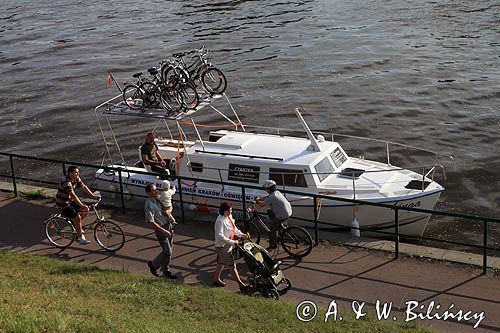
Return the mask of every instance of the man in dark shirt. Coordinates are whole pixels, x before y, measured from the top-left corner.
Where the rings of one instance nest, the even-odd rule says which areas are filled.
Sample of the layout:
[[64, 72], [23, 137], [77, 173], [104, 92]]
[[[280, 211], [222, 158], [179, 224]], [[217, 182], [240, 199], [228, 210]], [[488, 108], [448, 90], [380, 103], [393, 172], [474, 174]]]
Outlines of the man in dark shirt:
[[90, 243], [90, 241], [86, 239], [82, 229], [82, 221], [87, 215], [89, 211], [89, 207], [83, 203], [75, 193], [75, 188], [80, 188], [87, 194], [96, 200], [99, 197], [92, 193], [79, 177], [79, 169], [75, 166], [70, 166], [67, 170], [67, 175], [61, 179], [56, 196], [56, 205], [63, 213], [65, 215], [73, 220], [76, 228], [76, 232], [78, 237], [77, 241], [83, 245]]
[[158, 151], [158, 147], [154, 141], [155, 137], [153, 132], [147, 133], [145, 143], [141, 147], [141, 155], [143, 163], [150, 166], [152, 171], [160, 173], [166, 173], [167, 171], [165, 167], [166, 163]]

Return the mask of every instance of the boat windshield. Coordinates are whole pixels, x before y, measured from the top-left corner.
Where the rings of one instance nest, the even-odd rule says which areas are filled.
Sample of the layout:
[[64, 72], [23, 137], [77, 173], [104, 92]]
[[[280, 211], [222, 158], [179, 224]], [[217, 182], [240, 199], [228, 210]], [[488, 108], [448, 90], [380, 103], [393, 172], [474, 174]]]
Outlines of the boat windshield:
[[337, 147], [330, 155], [331, 158], [334, 163], [336, 168], [338, 168], [347, 160], [347, 156], [342, 152], [340, 148]]
[[322, 182], [332, 173], [336, 171], [330, 160], [327, 156], [315, 165], [314, 168], [321, 183]]

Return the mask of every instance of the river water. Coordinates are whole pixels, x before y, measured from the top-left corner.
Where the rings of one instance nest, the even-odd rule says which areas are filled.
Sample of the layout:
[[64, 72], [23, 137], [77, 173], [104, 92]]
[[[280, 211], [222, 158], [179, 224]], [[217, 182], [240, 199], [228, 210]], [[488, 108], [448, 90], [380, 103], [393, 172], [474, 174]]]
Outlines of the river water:
[[[228, 95], [245, 124], [300, 128], [292, 111], [299, 106], [311, 128], [341, 134], [357, 135], [398, 142], [453, 155], [455, 164], [444, 158], [437, 162], [446, 166], [446, 178], [438, 181], [447, 188], [438, 204], [439, 209], [474, 214], [500, 216], [500, 107], [500, 4], [498, 0], [462, 1], [404, 1], [400, 0], [348, 1], [325, 0], [311, 1], [142, 1], [131, 4], [115, 1], [22, 1], [2, 0], [0, 16], [0, 151], [94, 163], [101, 163], [104, 147], [93, 111], [93, 107], [118, 93], [114, 87], [105, 88], [106, 71], [111, 70], [121, 84], [138, 71], [143, 71], [174, 52], [190, 50], [205, 45], [210, 51], [211, 61], [225, 72], [229, 82]], [[150, 120], [111, 118], [111, 122], [127, 162], [133, 162], [146, 131], [156, 124]], [[480, 239], [480, 229], [465, 221], [446, 223], [437, 218], [428, 232], [455, 239]], [[385, 146], [365, 146], [347, 142], [345, 147], [350, 155], [385, 160]], [[60, 173], [44, 164], [18, 162], [23, 173], [49, 179]], [[400, 152], [410, 158], [409, 163], [398, 163], [406, 167], [418, 165], [417, 154]], [[206, 123], [220, 123], [220, 118], [209, 116], [208, 111], [198, 119]], [[8, 170], [8, 161], [2, 158], [2, 170]]]

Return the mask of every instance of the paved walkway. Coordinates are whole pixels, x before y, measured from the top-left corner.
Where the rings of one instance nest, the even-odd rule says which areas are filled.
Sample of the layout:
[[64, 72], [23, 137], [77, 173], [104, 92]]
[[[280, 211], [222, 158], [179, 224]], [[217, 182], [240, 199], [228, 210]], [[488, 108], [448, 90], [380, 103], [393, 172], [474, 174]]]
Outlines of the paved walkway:
[[[391, 253], [348, 246], [328, 246], [320, 245], [307, 257], [301, 261], [288, 258], [281, 250], [271, 254], [283, 263], [282, 268], [286, 277], [292, 281], [293, 287], [282, 299], [296, 305], [305, 300], [313, 301], [318, 307], [327, 308], [333, 300], [338, 306], [338, 317], [348, 312], [353, 314], [352, 305], [365, 303], [363, 310], [369, 317], [376, 318], [376, 301], [389, 305], [392, 301], [392, 311], [388, 320], [405, 321], [408, 307], [418, 304], [416, 308], [408, 312], [410, 320], [419, 312], [429, 314], [425, 320], [416, 319], [421, 324], [445, 332], [489, 332], [500, 331], [500, 279], [497, 273], [491, 271], [482, 276], [480, 268], [439, 261], [405, 257], [395, 261]], [[0, 192], [0, 250], [53, 256], [61, 259], [141, 274], [149, 274], [145, 263], [157, 254], [159, 248], [152, 230], [145, 227], [142, 212], [129, 212], [124, 216], [117, 210], [106, 210], [105, 215], [120, 224], [126, 232], [127, 242], [122, 250], [115, 254], [103, 252], [94, 241], [87, 246], [74, 245], [63, 251], [53, 248], [44, 238], [41, 222], [43, 218], [54, 212], [53, 203], [9, 198], [5, 192]], [[182, 283], [210, 285], [215, 266], [212, 223], [200, 222], [195, 216], [190, 223], [177, 226], [172, 270], [180, 274]], [[467, 320], [438, 320], [437, 316], [444, 316], [447, 311], [456, 315], [461, 309]], [[230, 281], [226, 270], [227, 292], [236, 292], [236, 283]], [[477, 329], [472, 326], [479, 321], [481, 311], [485, 314]], [[247, 275], [244, 264], [239, 263], [240, 273]], [[333, 314], [329, 319], [333, 322]]]

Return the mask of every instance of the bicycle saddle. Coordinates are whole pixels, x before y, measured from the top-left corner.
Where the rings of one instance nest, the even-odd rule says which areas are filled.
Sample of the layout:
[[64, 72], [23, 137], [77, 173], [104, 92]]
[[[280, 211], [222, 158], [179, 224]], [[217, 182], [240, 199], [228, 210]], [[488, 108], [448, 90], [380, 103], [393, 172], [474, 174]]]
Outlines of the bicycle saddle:
[[152, 75], [156, 75], [158, 72], [158, 70], [154, 67], [150, 68], [149, 67], [148, 72]]
[[142, 72], [137, 73], [133, 74], [134, 79], [135, 78], [139, 78], [142, 74]]
[[180, 52], [178, 53], [174, 53], [172, 56], [175, 58], [181, 58], [185, 55], [187, 54], [184, 52]]

